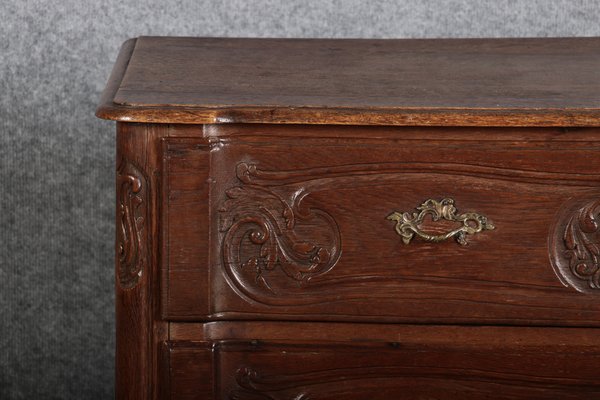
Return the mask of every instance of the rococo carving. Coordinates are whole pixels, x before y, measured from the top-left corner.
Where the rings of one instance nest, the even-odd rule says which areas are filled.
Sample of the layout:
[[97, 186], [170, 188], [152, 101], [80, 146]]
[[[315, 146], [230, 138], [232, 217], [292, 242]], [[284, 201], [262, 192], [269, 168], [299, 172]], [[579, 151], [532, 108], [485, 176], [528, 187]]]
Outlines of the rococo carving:
[[572, 287], [581, 292], [596, 292], [600, 287], [600, 199], [589, 199], [585, 201], [580, 201], [573, 207], [567, 206], [558, 221], [555, 230], [551, 236], [550, 245], [551, 260], [556, 273], [564, 284]]
[[227, 198], [220, 208], [220, 231], [224, 233], [222, 241], [222, 253], [225, 270], [234, 287], [253, 300], [269, 304], [285, 303], [285, 297], [298, 293], [315, 277], [326, 273], [334, 267], [340, 257], [341, 240], [338, 226], [331, 215], [325, 211], [304, 206], [304, 200], [310, 193], [306, 185], [285, 185], [285, 174], [281, 177], [277, 174], [262, 173], [254, 164], [240, 163], [237, 167], [237, 177], [242, 184], [226, 191]]
[[[281, 400], [290, 398], [296, 400], [309, 400], [309, 395], [305, 392], [297, 393], [302, 389], [294, 388], [292, 397], [288, 397], [285, 390], [286, 386], [295, 386], [291, 382], [284, 378], [271, 377], [265, 383], [257, 371], [249, 367], [240, 367], [235, 374], [235, 378], [238, 389], [232, 390], [229, 394], [228, 399], [233, 400]], [[273, 393], [281, 390], [284, 389], [284, 393], [281, 397]]]
[[[382, 386], [399, 390], [402, 384], [398, 381], [407, 378], [405, 366], [397, 365], [362, 366], [358, 365], [323, 368], [317, 368], [311, 371], [288, 373], [282, 371], [276, 374], [263, 374], [253, 367], [242, 365], [234, 374], [235, 382], [228, 391], [226, 397], [231, 400], [306, 400], [320, 398], [331, 398], [337, 394], [337, 398], [345, 398], [343, 394], [349, 388], [339, 383], [353, 381], [353, 390], [368, 391], [373, 391], [372, 381], [376, 380]], [[473, 379], [464, 375], [464, 370], [447, 370], [448, 376], [457, 381]], [[436, 379], [436, 372], [423, 372], [423, 377]], [[482, 375], [481, 379], [490, 379], [489, 376]]]
[[120, 286], [127, 289], [136, 286], [145, 268], [147, 261], [147, 237], [146, 226], [148, 204], [147, 195], [148, 197], [147, 181], [140, 169], [127, 159], [121, 158], [117, 170], [117, 195], [118, 199], [117, 220], [117, 278]]

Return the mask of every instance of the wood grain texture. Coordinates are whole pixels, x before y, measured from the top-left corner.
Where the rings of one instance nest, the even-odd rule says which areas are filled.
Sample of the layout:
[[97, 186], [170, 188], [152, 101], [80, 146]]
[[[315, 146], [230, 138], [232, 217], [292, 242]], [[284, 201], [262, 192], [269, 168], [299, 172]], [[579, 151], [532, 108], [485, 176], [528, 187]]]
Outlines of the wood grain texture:
[[213, 321], [211, 322], [173, 322], [169, 324], [169, 339], [176, 342], [215, 342], [236, 339], [244, 341], [283, 341], [290, 340], [298, 342], [354, 342], [369, 341], [385, 343], [401, 342], [408, 343], [422, 343], [446, 345], [456, 342], [460, 338], [465, 338], [476, 347], [486, 344], [492, 346], [506, 345], [515, 342], [531, 345], [536, 344], [550, 348], [552, 343], [567, 343], [571, 341], [592, 348], [597, 345], [598, 339], [595, 328], [533, 327], [434, 325], [351, 323], [340, 322], [333, 324], [326, 322], [280, 321]]
[[[241, 323], [219, 322], [199, 326], [195, 336], [189, 328], [192, 324], [178, 324], [187, 327], [187, 336], [172, 330], [173, 349], [176, 345], [181, 356], [171, 362], [171, 370], [186, 376], [209, 377], [209, 373], [191, 373], [205, 366], [205, 360], [198, 353], [197, 342], [187, 341], [207, 336], [198, 334], [203, 330], [211, 337], [215, 351], [216, 398], [223, 399], [367, 399], [407, 399], [424, 398], [447, 399], [563, 399], [590, 399], [600, 395], [597, 370], [600, 365], [599, 342], [596, 330], [588, 329], [430, 326], [351, 324], [259, 323], [255, 322]], [[199, 380], [182, 383], [178, 393], [187, 393], [181, 399], [202, 398], [202, 392], [191, 390], [203, 383]]]
[[[165, 228], [174, 239], [164, 245], [176, 249], [166, 268], [170, 277], [168, 285], [179, 289], [167, 292], [165, 318], [179, 320], [246, 318], [447, 323], [483, 323], [598, 326], [600, 314], [596, 291], [584, 295], [563, 284], [552, 268], [547, 241], [555, 225], [563, 222], [556, 216], [569, 198], [600, 197], [597, 153], [600, 141], [565, 141], [563, 135], [541, 134], [540, 140], [524, 141], [512, 138], [527, 135], [527, 130], [509, 133], [504, 139], [478, 141], [485, 131], [462, 132], [456, 137], [449, 133], [441, 140], [420, 140], [418, 128], [387, 128], [387, 135], [397, 139], [342, 139], [344, 127], [330, 127], [332, 139], [286, 136], [287, 127], [270, 127], [271, 137], [266, 136], [267, 127], [261, 127], [262, 136], [252, 136], [252, 127], [247, 127], [245, 136], [212, 138], [209, 161], [203, 148], [206, 139], [169, 138], [168, 157], [173, 175], [163, 177], [170, 185], [163, 197], [170, 200], [164, 211], [170, 220], [180, 221]], [[430, 243], [417, 238], [407, 246], [395, 231], [393, 222], [385, 219], [392, 211], [412, 211], [428, 198], [453, 198], [461, 212], [478, 212], [488, 217], [497, 228], [469, 236], [467, 247], [453, 241]], [[206, 262], [206, 213], [210, 213], [210, 262]], [[187, 199], [205, 196], [210, 191], [210, 210]], [[427, 230], [452, 229], [453, 224], [426, 222]], [[210, 161], [210, 179], [197, 171], [206, 171]], [[370, 128], [364, 127], [362, 137], [370, 137]], [[208, 310], [203, 299], [213, 299]], [[289, 127], [297, 131], [312, 128]]]
[[598, 221], [600, 201], [595, 195], [585, 198], [573, 198], [563, 206], [557, 218], [557, 222], [551, 235], [549, 245], [551, 253], [551, 260], [556, 273], [565, 286], [572, 287], [582, 293], [596, 293], [600, 288], [600, 263], [598, 247], [600, 235]]
[[[163, 280], [170, 283], [162, 285], [162, 312], [164, 316], [171, 312], [186, 312], [189, 302], [193, 303], [206, 314], [210, 313], [209, 266], [209, 234], [211, 214], [209, 193], [210, 143], [203, 139], [194, 146], [196, 151], [193, 157], [187, 158], [185, 150], [177, 141], [164, 139], [162, 145], [162, 230], [162, 250]], [[182, 302], [177, 293], [189, 293], [193, 298], [188, 297]], [[192, 177], [184, 173], [191, 167], [194, 171]], [[189, 217], [192, 212], [198, 215], [200, 219]], [[189, 241], [196, 243], [195, 247], [186, 245]]]
[[219, 399], [215, 395], [214, 391], [215, 383], [215, 373], [214, 344], [205, 342], [171, 342], [165, 342], [165, 348], [167, 356], [165, 368], [168, 372], [166, 376], [161, 380], [161, 384], [165, 386], [162, 399], [185, 400], [210, 400]]
[[[111, 119], [111, 115], [113, 115], [120, 112], [113, 102], [114, 97], [121, 83], [121, 81], [126, 70], [136, 43], [137, 39], [129, 39], [123, 43], [106, 85], [102, 93], [96, 112], [96, 116], [99, 118]], [[123, 117], [121, 120], [125, 120]]]
[[138, 284], [142, 275], [147, 273], [148, 264], [149, 240], [148, 226], [149, 214], [149, 203], [148, 178], [134, 162], [125, 157], [120, 157], [117, 162], [117, 185], [118, 189], [117, 224], [116, 234], [117, 238], [117, 281], [122, 288], [132, 288]]
[[[98, 117], [122, 121], [117, 124], [116, 395], [118, 399], [464, 399], [599, 399], [600, 299], [599, 226], [600, 194], [600, 39], [388, 40], [319, 40], [160, 38], [143, 37], [125, 42], [97, 111]], [[427, 200], [429, 205], [444, 204], [437, 214], [418, 215]], [[473, 228], [483, 220], [487, 228], [475, 233]], [[458, 228], [463, 236], [450, 235], [440, 238]]]
[[[200, 124], [206, 123], [286, 123], [368, 125], [507, 126], [600, 126], [600, 38], [538, 39], [358, 40], [177, 38], [143, 37], [137, 39], [129, 64], [120, 79], [116, 76], [112, 81], [121, 83], [112, 100], [103, 102], [96, 113], [99, 117], [123, 121]], [[128, 60], [131, 49], [128, 44], [122, 51], [121, 59]]]
[[[116, 399], [155, 399], [160, 395], [158, 387], [161, 343], [167, 338], [168, 330], [166, 322], [159, 319], [159, 298], [151, 293], [158, 293], [160, 279], [158, 242], [159, 216], [158, 185], [158, 173], [160, 169], [160, 137], [165, 134], [159, 126], [152, 127], [145, 125], [119, 124], [117, 130], [117, 159], [128, 168], [120, 168], [117, 174], [117, 216], [116, 265], [116, 370]], [[143, 204], [143, 213], [138, 212]]]

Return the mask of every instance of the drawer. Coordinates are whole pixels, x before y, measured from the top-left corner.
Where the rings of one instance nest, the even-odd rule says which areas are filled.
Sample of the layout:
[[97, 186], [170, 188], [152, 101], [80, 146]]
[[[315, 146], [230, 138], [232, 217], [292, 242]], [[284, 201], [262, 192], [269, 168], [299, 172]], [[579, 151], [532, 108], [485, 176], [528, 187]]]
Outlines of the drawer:
[[207, 138], [169, 138], [163, 144], [162, 225], [163, 317], [174, 320], [239, 319], [292, 319], [297, 320], [556, 325], [600, 325], [600, 274], [597, 214], [600, 210], [600, 130], [587, 129], [571, 132], [549, 129], [439, 129], [328, 127], [270, 127], [254, 126], [212, 127]]
[[[600, 397], [599, 375], [600, 359], [598, 334], [594, 329], [421, 326], [326, 326], [322, 324], [308, 328], [301, 323], [262, 325], [255, 323], [214, 329], [225, 332], [229, 329], [246, 332], [246, 340], [219, 339], [213, 342], [173, 341], [166, 346], [170, 398], [185, 399], [357, 399], [538, 399], [591, 399]], [[249, 340], [250, 334], [255, 334], [257, 339]], [[288, 340], [276, 339], [286, 334]]]

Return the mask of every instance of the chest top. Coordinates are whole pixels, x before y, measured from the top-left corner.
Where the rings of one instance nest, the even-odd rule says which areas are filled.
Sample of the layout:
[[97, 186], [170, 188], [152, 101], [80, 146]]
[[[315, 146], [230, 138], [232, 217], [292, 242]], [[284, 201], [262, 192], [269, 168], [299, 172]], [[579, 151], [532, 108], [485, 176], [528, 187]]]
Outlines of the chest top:
[[125, 42], [97, 115], [102, 118], [133, 122], [182, 123], [251, 123], [460, 126], [600, 126], [600, 38], [538, 39], [441, 39], [379, 40], [349, 39], [249, 39], [143, 37]]

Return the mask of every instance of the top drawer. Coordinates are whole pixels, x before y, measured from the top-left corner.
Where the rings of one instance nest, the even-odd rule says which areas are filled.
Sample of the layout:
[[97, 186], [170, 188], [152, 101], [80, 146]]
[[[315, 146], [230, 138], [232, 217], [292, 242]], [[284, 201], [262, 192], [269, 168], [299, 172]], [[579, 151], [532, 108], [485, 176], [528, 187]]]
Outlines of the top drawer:
[[164, 318], [176, 320], [199, 320], [225, 318], [408, 322], [564, 325], [600, 325], [600, 247], [597, 217], [600, 210], [600, 130], [588, 129], [565, 133], [557, 130], [445, 129], [375, 128], [377, 127], [258, 126], [208, 126], [209, 138], [169, 138], [164, 140], [162, 200], [163, 291], [162, 304]]

